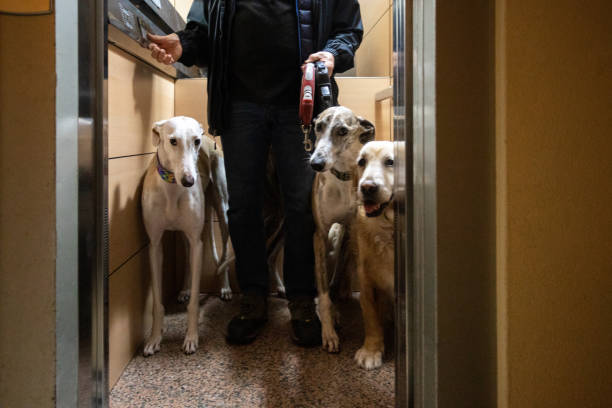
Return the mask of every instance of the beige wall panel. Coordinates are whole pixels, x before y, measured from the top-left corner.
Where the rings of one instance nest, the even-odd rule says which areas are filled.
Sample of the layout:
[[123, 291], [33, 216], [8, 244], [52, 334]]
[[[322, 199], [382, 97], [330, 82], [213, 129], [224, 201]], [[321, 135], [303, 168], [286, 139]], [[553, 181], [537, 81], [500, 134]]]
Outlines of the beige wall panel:
[[144, 248], [124, 265], [110, 276], [109, 283], [109, 387], [112, 388], [131, 359], [143, 343], [144, 323], [150, 317], [145, 312], [145, 306], [148, 290], [149, 273], [148, 268], [148, 248]]
[[207, 78], [198, 78], [194, 79], [180, 79], [175, 82], [175, 115], [192, 117], [202, 124], [206, 132], [208, 131], [207, 110]]
[[355, 57], [356, 75], [360, 77], [385, 76], [389, 76], [393, 73], [390, 64], [391, 60], [390, 56], [392, 52], [392, 13], [389, 9], [380, 19], [377, 23], [364, 37]]
[[190, 8], [193, 2], [193, 0], [175, 0], [174, 3], [175, 7], [177, 11], [182, 17], [185, 21], [187, 20], [187, 16]]
[[108, 135], [109, 157], [123, 156], [156, 151], [151, 142], [151, 130], [153, 122], [174, 116], [174, 81], [113, 46], [109, 46], [108, 59], [109, 72], [108, 93]]
[[376, 102], [375, 107], [375, 123], [377, 127], [376, 130], [376, 140], [385, 140], [389, 141], [393, 140], [392, 117], [392, 113], [393, 103], [392, 99], [387, 99], [380, 101]]
[[113, 271], [140, 249], [149, 241], [142, 220], [141, 202], [142, 182], [146, 171], [154, 155], [148, 154], [109, 160], [109, 232], [110, 236], [109, 243], [109, 270]]
[[497, 68], [498, 104], [498, 145], [503, 151], [498, 168], [506, 170], [506, 178], [498, 179], [506, 196], [499, 209], [506, 238], [505, 258], [500, 265], [500, 280], [506, 301], [500, 303], [500, 316], [507, 328], [499, 336], [505, 362], [502, 368], [503, 393], [499, 407], [608, 407], [612, 398], [612, 295], [612, 182], [612, 117], [610, 109], [612, 105], [612, 32], [610, 28], [610, 1], [578, 2], [563, 0], [554, 3], [554, 7], [543, 1], [520, 2], [498, 1], [497, 45], [500, 49]]
[[385, 132], [390, 132], [390, 115], [379, 114], [378, 116], [384, 119], [382, 123], [377, 122], [375, 98], [376, 93], [389, 87], [391, 83], [391, 79], [387, 77], [371, 78], [351, 77], [341, 77], [336, 78], [339, 88], [339, 103], [351, 109], [357, 114], [375, 123], [377, 134], [380, 130], [380, 135], [376, 136], [382, 140], [389, 139], [385, 136]]
[[362, 20], [362, 22], [364, 29], [364, 34], [367, 34], [379, 21], [385, 12], [391, 8], [392, 2], [391, 0], [363, 0], [359, 2]]
[[0, 406], [14, 408], [53, 407], [55, 395], [55, 253], [56, 249], [55, 218], [55, 47], [54, 16], [21, 17], [0, 15], [0, 37], [4, 40], [0, 48], [0, 168], [0, 271]]

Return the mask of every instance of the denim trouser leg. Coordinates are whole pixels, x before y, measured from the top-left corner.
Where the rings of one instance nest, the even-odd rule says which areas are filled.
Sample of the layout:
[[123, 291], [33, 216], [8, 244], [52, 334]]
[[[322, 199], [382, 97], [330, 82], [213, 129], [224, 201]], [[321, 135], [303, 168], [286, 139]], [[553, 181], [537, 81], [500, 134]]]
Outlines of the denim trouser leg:
[[302, 144], [303, 136], [299, 127], [297, 108], [274, 107], [244, 102], [232, 104], [229, 123], [222, 138], [229, 195], [229, 208], [228, 213], [230, 233], [236, 256], [236, 269], [241, 291], [268, 291], [268, 279], [263, 218], [263, 195], [268, 147], [272, 146], [280, 182], [285, 214], [285, 247], [283, 272], [288, 298], [303, 294], [315, 296], [313, 239], [314, 225], [311, 209], [311, 191], [314, 174], [307, 161], [307, 157]]

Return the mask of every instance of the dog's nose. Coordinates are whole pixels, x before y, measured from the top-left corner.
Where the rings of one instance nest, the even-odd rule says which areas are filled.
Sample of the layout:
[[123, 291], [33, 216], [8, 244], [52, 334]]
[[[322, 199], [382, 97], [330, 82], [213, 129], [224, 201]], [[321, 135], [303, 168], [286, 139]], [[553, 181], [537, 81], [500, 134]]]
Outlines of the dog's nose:
[[316, 159], [311, 161], [311, 167], [316, 171], [321, 171], [324, 169], [325, 165], [325, 161], [318, 159]]
[[374, 194], [379, 190], [379, 186], [375, 183], [371, 181], [366, 181], [361, 184], [361, 190], [364, 195], [370, 195], [370, 196]]
[[181, 180], [182, 185], [186, 187], [190, 187], [193, 186], [194, 182], [194, 180], [193, 176], [189, 175], [184, 175]]

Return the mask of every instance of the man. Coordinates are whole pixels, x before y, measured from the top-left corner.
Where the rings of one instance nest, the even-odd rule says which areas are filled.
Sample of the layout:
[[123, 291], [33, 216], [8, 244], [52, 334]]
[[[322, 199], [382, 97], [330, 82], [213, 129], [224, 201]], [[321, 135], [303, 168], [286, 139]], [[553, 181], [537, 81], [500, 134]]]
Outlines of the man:
[[[210, 134], [221, 136], [224, 154], [229, 196], [228, 214], [230, 234], [235, 252], [238, 281], [242, 292], [240, 311], [228, 324], [227, 341], [234, 344], [245, 344], [253, 341], [267, 320], [268, 271], [262, 210], [265, 175], [269, 146], [274, 154], [283, 198], [285, 217], [284, 231], [285, 245], [283, 273], [291, 317], [293, 340], [300, 346], [313, 346], [321, 343], [321, 326], [314, 307], [315, 295], [313, 241], [314, 226], [310, 204], [310, 196], [314, 174], [308, 164], [298, 117], [299, 94], [302, 63], [323, 60], [331, 75], [352, 68], [354, 54], [361, 41], [363, 33], [358, 0], [195, 0], [185, 30], [166, 36], [150, 36], [152, 54], [158, 61], [168, 64], [179, 62], [208, 68], [208, 117]], [[337, 95], [337, 86], [332, 82]]]

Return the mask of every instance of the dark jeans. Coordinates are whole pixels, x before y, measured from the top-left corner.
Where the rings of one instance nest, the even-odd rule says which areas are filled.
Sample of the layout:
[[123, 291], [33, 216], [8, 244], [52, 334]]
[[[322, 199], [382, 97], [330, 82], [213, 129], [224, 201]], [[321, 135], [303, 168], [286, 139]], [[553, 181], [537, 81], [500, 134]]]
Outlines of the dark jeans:
[[311, 193], [314, 174], [307, 160], [308, 155], [303, 148], [303, 134], [299, 126], [297, 106], [293, 107], [262, 105], [248, 102], [234, 102], [231, 107], [228, 125], [225, 130], [222, 139], [229, 196], [229, 208], [228, 213], [230, 234], [236, 257], [236, 272], [242, 292], [256, 291], [262, 293], [268, 293], [268, 268], [266, 256], [263, 210], [264, 191], [269, 147], [271, 147], [276, 163], [283, 200], [285, 220], [284, 225], [284, 259], [283, 272], [287, 295], [289, 299], [299, 295], [315, 295], [313, 238], [314, 224], [311, 208]]

